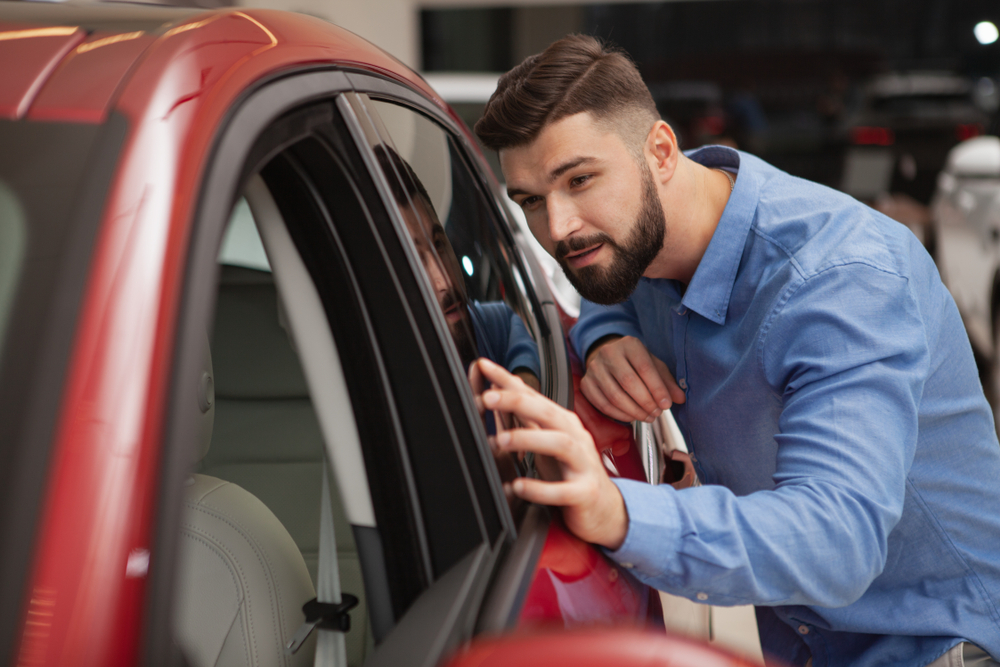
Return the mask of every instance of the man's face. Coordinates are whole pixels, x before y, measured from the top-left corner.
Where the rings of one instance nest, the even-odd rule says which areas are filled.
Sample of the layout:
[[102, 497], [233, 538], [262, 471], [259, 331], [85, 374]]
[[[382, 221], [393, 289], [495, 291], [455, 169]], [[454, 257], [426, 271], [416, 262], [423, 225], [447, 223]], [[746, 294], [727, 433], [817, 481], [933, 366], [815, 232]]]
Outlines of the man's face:
[[530, 145], [500, 151], [500, 160], [511, 198], [523, 208], [530, 229], [545, 249], [559, 261], [571, 282], [584, 297], [594, 302], [607, 304], [621, 302], [630, 295], [643, 273], [663, 247], [666, 230], [664, 214], [648, 164], [637, 161], [618, 134], [596, 122], [589, 113], [580, 113], [548, 125]]
[[467, 365], [478, 357], [474, 334], [468, 309], [468, 304], [458, 260], [443, 228], [430, 206], [420, 196], [413, 198], [413, 208], [403, 207], [404, 217], [423, 265], [462, 359]]

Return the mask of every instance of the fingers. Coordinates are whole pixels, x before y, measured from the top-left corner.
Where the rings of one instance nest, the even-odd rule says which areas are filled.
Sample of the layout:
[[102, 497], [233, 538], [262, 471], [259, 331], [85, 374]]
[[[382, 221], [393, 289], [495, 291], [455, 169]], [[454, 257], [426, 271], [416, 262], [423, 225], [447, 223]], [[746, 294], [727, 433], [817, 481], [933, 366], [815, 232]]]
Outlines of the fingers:
[[603, 377], [597, 378], [598, 373], [588, 372], [581, 380], [581, 391], [591, 404], [601, 412], [610, 417], [619, 421], [628, 422], [635, 420], [645, 420], [647, 415], [621, 389], [616, 380]]
[[667, 397], [667, 391], [653, 365], [652, 359], [641, 342], [631, 337], [625, 337], [602, 345], [596, 353], [592, 354], [580, 387], [584, 394], [596, 408], [611, 417], [623, 421], [650, 421], [660, 413], [658, 401], [650, 392], [648, 384], [658, 391], [662, 397]]
[[499, 452], [533, 452], [537, 455], [551, 457], [558, 460], [569, 473], [583, 471], [590, 467], [597, 467], [601, 465], [596, 450], [592, 445], [584, 446], [575, 433], [543, 429], [535, 430], [519, 429], [498, 434], [494, 440]]
[[528, 478], [518, 478], [512, 482], [511, 487], [514, 494], [523, 499], [530, 502], [543, 505], [561, 507], [575, 504], [579, 495], [572, 484], [564, 482], [549, 482]]
[[598, 409], [614, 418], [625, 421], [651, 421], [672, 404], [671, 385], [677, 386], [665, 365], [648, 352], [642, 342], [633, 337], [624, 337], [604, 344], [589, 356], [587, 371], [581, 384], [584, 394]]
[[531, 391], [512, 389], [498, 389], [494, 388], [483, 393], [481, 399], [486, 409], [511, 413], [522, 423], [536, 426], [542, 429], [552, 429], [571, 432], [580, 437], [590, 438], [589, 434], [583, 427], [578, 417], [574, 414], [541, 395]]
[[[479, 358], [471, 367], [476, 369], [489, 381], [499, 388], [505, 389], [526, 388], [524, 381], [516, 375], [509, 372], [501, 366], [485, 358]], [[472, 372], [470, 369], [470, 377]]]

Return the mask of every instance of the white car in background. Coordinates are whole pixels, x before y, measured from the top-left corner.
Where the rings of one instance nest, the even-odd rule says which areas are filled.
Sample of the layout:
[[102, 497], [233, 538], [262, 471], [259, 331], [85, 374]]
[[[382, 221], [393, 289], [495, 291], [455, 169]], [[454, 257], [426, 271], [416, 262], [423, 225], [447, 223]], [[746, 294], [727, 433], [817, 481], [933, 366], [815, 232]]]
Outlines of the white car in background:
[[933, 239], [929, 244], [944, 282], [952, 293], [965, 324], [972, 346], [984, 367], [984, 390], [993, 407], [995, 420], [1000, 414], [1000, 285], [1000, 138], [993, 136], [981, 136], [963, 142], [949, 152], [945, 166], [939, 175], [935, 194], [932, 201]]

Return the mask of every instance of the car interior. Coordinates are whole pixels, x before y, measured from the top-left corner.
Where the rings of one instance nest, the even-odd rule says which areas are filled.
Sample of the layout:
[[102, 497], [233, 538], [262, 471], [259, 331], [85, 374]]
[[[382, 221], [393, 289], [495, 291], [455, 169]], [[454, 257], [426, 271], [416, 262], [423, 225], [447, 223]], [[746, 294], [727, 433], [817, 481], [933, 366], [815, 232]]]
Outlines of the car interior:
[[[235, 208], [219, 255], [220, 275], [213, 332], [202, 381], [198, 384], [198, 403], [203, 419], [201, 456], [185, 489], [180, 589], [176, 617], [178, 639], [194, 665], [249, 664], [312, 664], [314, 639], [286, 662], [285, 644], [303, 622], [302, 605], [316, 595], [324, 457], [322, 434], [301, 364], [290, 337], [286, 314], [247, 200], [241, 199]], [[335, 476], [329, 476], [331, 508], [335, 533], [337, 569], [343, 589], [359, 597], [359, 605], [350, 611], [351, 629], [346, 635], [347, 665], [360, 665], [373, 644], [366, 606], [359, 558]], [[257, 182], [258, 197], [264, 184]]]

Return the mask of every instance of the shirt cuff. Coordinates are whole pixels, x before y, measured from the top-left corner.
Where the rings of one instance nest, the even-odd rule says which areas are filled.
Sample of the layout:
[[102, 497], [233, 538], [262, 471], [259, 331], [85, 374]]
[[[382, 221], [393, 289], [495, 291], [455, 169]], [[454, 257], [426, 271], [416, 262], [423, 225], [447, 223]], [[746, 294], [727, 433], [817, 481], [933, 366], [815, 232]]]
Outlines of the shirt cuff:
[[664, 576], [675, 556], [680, 540], [680, 526], [675, 489], [668, 484], [654, 486], [647, 483], [626, 479], [617, 478], [612, 480], [618, 487], [624, 500], [629, 520], [628, 530], [623, 544], [616, 550], [605, 549], [606, 553], [623, 567], [631, 570], [645, 578], [658, 578]]

